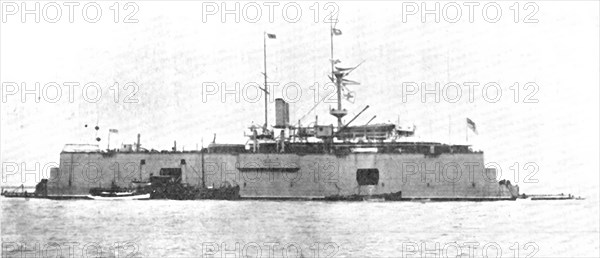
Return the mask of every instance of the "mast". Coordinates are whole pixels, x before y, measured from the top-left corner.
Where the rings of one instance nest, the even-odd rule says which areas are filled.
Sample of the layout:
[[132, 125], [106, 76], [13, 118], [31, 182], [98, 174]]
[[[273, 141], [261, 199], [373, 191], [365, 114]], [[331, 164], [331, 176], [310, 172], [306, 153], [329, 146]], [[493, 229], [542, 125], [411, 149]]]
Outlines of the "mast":
[[334, 71], [333, 46], [333, 23], [331, 20], [330, 25], [330, 34], [331, 52], [331, 60], [330, 58], [331, 66], [331, 74], [332, 78], [335, 78]]
[[269, 94], [267, 86], [267, 57], [266, 42], [268, 38], [271, 39], [276, 39], [276, 35], [274, 34], [270, 34], [265, 31], [264, 32], [263, 36], [264, 52], [264, 74], [263, 72], [264, 78], [264, 88], [262, 89], [265, 93], [265, 121], [263, 130], [263, 134], [266, 134], [267, 130], [268, 122], [268, 96]]
[[[338, 111], [342, 111], [341, 88], [341, 78], [336, 78], [337, 97], [337, 109]], [[343, 125], [342, 123], [342, 119], [343, 115], [342, 116], [340, 112], [340, 115], [337, 115], [338, 124], [338, 128], [340, 128], [341, 129]]]
[[204, 148], [202, 148], [201, 153], [201, 178], [202, 188], [206, 188], [205, 179], [205, 171], [204, 166], [205, 168], [204, 162], [205, 164], [205, 152]]
[[330, 114], [336, 117], [338, 122], [338, 131], [343, 127], [342, 118], [348, 113], [342, 109], [342, 102], [341, 98], [342, 96], [341, 92], [343, 73], [338, 72], [338, 73], [335, 72], [335, 68], [334, 66], [336, 62], [334, 59], [333, 50], [333, 43], [334, 31], [335, 27], [333, 25], [333, 19], [330, 24], [330, 38], [331, 46], [330, 44], [331, 52], [331, 80], [335, 83], [336, 87], [337, 99], [337, 109], [330, 110]]
[[265, 133], [268, 125], [268, 113], [267, 115], [268, 109], [268, 98], [267, 79], [267, 72], [266, 53], [266, 40], [267, 36], [265, 31], [263, 35], [264, 47], [264, 90], [265, 94], [264, 112], [265, 120], [263, 133], [264, 131]]
[[[330, 33], [331, 37], [331, 52], [332, 76], [335, 80], [337, 93], [337, 110], [340, 111], [342, 110], [341, 95], [341, 80], [335, 77], [334, 70], [334, 66], [333, 47], [333, 24], [331, 23], [331, 27]], [[343, 124], [342, 123], [341, 116], [337, 116], [338, 124], [338, 130], [342, 128]]]

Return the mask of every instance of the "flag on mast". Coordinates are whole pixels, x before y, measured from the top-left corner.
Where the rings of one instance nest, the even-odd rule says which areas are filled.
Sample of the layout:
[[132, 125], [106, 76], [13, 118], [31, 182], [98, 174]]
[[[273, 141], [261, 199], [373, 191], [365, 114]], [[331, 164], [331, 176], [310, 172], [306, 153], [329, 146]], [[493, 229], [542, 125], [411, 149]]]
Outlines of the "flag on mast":
[[472, 119], [466, 118], [467, 125], [469, 129], [470, 129], [476, 134], [478, 134], [478, 132], [476, 128], [476, 124], [471, 120]]
[[353, 103], [354, 103], [355, 97], [355, 95], [353, 91], [348, 91], [348, 93], [344, 94], [344, 96], [348, 102]]
[[342, 31], [341, 30], [336, 28], [332, 28], [332, 34], [337, 36], [342, 35]]
[[273, 34], [267, 33], [267, 37], [270, 39], [276, 39], [276, 34]]

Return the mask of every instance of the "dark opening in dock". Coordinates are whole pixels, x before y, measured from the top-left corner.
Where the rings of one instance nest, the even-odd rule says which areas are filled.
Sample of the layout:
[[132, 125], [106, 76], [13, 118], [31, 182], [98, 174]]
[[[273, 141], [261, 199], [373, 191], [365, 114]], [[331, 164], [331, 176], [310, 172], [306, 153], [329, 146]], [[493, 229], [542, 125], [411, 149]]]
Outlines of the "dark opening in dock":
[[379, 180], [379, 173], [378, 169], [374, 168], [369, 168], [371, 169], [358, 169], [356, 175], [357, 181], [359, 185], [377, 185]]

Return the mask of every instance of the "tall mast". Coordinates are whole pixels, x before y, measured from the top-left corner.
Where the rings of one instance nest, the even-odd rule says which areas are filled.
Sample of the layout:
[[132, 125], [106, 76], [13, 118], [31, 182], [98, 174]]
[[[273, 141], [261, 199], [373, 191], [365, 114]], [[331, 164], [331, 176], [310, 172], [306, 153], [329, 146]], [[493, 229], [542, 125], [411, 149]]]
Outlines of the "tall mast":
[[266, 132], [267, 127], [268, 123], [268, 113], [267, 115], [268, 109], [268, 98], [267, 79], [267, 70], [266, 51], [266, 40], [267, 36], [265, 31], [263, 36], [264, 46], [264, 88], [265, 96], [264, 117], [265, 115], [264, 131], [262, 132]]
[[335, 62], [333, 54], [333, 42], [334, 32], [333, 19], [330, 24], [331, 58], [331, 76], [333, 81], [336, 85], [337, 97], [337, 109], [330, 110], [330, 114], [336, 117], [338, 122], [338, 130], [343, 127], [342, 121], [342, 117], [346, 115], [346, 111], [342, 109], [341, 91], [343, 75], [338, 73], [336, 76], [335, 68], [334, 66]]
[[[337, 78], [335, 77], [334, 70], [334, 66], [333, 47], [333, 25], [331, 22], [331, 28], [330, 32], [331, 38], [331, 55], [332, 73], [332, 77], [335, 78], [336, 87], [337, 93], [337, 110], [340, 111], [342, 110], [341, 95], [341, 81]], [[341, 116], [337, 116], [338, 124], [338, 128], [342, 129], [342, 123]]]
[[330, 33], [331, 51], [331, 60], [330, 58], [331, 66], [331, 74], [332, 78], [335, 78], [334, 73], [334, 68], [333, 45], [333, 21], [331, 21], [330, 24]]

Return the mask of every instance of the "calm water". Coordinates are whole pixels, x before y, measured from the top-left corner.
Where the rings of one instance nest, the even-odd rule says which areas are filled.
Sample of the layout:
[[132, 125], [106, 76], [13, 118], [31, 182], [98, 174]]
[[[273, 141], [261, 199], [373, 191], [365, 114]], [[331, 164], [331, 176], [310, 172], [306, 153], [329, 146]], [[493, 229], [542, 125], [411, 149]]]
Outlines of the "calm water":
[[59, 201], [36, 199], [2, 198], [2, 257], [17, 257], [21, 255], [54, 257], [58, 255], [79, 257], [83, 255], [107, 257], [183, 257], [208, 255], [218, 257], [281, 257], [397, 256], [410, 255], [433, 257], [463, 257], [488, 255], [494, 258], [500, 251], [502, 257], [523, 257], [535, 253], [534, 257], [561, 257], [574, 256], [599, 257], [599, 241], [598, 200], [568, 201], [445, 202], [441, 203], [397, 202], [378, 203], [356, 202], [252, 201]]

